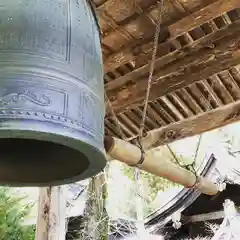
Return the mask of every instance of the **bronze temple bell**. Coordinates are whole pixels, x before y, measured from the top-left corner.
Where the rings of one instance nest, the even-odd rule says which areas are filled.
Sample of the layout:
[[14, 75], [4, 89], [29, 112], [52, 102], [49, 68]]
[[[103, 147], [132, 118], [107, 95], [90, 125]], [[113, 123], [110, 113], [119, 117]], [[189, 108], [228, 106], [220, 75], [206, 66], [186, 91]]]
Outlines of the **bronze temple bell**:
[[15, 186], [39, 186], [65, 184], [90, 177], [98, 173], [104, 168], [106, 163], [103, 144], [104, 130], [104, 95], [103, 72], [101, 49], [98, 28], [93, 11], [87, 0], [1, 0], [0, 7], [0, 184]]

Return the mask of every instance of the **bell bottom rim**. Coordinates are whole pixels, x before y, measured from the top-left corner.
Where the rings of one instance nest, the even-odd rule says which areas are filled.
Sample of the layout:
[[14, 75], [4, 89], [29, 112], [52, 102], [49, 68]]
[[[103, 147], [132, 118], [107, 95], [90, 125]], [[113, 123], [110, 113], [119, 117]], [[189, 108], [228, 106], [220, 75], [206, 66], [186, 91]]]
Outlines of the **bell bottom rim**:
[[[84, 136], [84, 131], [82, 133], [77, 130], [67, 127], [63, 125], [50, 122], [44, 122], [32, 120], [27, 120], [21, 121], [12, 119], [14, 120], [0, 120], [0, 139], [11, 138], [20, 138], [24, 139], [46, 141], [56, 143], [81, 152], [87, 157], [89, 161], [89, 165], [87, 169], [80, 174], [63, 180], [59, 180], [48, 182], [42, 182], [42, 183], [31, 181], [33, 182], [19, 182], [5, 183], [0, 181], [0, 185], [6, 185], [14, 187], [35, 187], [56, 186], [69, 184], [83, 180], [94, 176], [101, 172], [105, 168], [106, 164], [106, 155], [103, 146], [99, 140], [99, 145], [96, 145], [96, 139], [91, 140]], [[31, 129], [28, 128], [31, 126]]]

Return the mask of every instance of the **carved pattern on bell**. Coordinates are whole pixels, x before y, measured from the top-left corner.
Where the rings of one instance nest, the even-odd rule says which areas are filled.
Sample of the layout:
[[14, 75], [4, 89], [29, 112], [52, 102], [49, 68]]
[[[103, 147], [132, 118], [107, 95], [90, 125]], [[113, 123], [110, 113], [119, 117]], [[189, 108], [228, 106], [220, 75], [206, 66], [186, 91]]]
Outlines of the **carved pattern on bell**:
[[100, 101], [92, 94], [88, 92], [83, 90], [80, 94], [79, 114], [79, 117], [80, 121], [83, 125], [83, 127], [87, 129], [96, 133], [101, 133], [103, 130], [103, 125], [102, 123], [104, 118], [102, 114], [98, 114], [100, 113], [93, 110], [96, 109], [99, 107], [101, 107]]
[[52, 122], [61, 123], [61, 124], [66, 126], [67, 127], [73, 128], [82, 133], [89, 136], [90, 137], [95, 139], [95, 141], [99, 141], [100, 133], [95, 131], [89, 131], [86, 126], [82, 124], [82, 122], [74, 120], [69, 118], [51, 114], [41, 113], [43, 112], [26, 111], [6, 110], [0, 110], [0, 117], [3, 118], [11, 118], [11, 117], [15, 119], [18, 118], [30, 119], [37, 120], [51, 120]]
[[16, 93], [10, 93], [0, 97], [0, 106], [5, 106], [10, 105], [13, 103], [17, 103], [22, 104], [22, 102], [29, 101], [37, 105], [44, 106], [49, 106], [51, 103], [51, 101], [49, 97], [43, 94], [42, 95], [28, 91], [21, 93], [14, 92]]
[[[101, 109], [102, 105], [101, 101], [92, 93], [88, 89], [80, 88], [76, 84], [68, 83], [60, 84], [59, 79], [49, 79], [45, 76], [46, 85], [40, 85], [36, 84], [34, 85], [29, 81], [13, 81], [9, 83], [2, 78], [4, 88], [0, 89], [0, 115], [5, 118], [10, 117], [14, 117], [14, 119], [20, 118], [37, 119], [44, 121], [48, 119], [79, 131], [97, 140], [103, 136], [103, 132], [104, 114], [95, 109]], [[48, 81], [56, 84], [59, 88], [47, 85]], [[70, 101], [76, 98], [76, 96], [79, 96], [77, 103]], [[32, 77], [32, 78], [37, 84], [38, 78]], [[72, 89], [72, 94], [68, 94], [68, 89]], [[70, 110], [73, 108], [78, 109], [78, 112]], [[26, 91], [25, 85], [28, 86]], [[18, 92], [14, 90], [18, 88]]]

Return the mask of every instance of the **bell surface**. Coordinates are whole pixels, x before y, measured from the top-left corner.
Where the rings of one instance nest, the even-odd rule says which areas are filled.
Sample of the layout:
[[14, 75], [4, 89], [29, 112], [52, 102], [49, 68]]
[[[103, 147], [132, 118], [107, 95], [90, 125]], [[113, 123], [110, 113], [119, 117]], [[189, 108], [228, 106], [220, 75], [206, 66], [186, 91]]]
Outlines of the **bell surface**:
[[1, 0], [0, 7], [0, 150], [0, 184], [14, 186], [43, 186], [65, 184], [85, 179], [97, 174], [105, 167], [106, 162], [103, 144], [104, 130], [104, 95], [103, 68], [99, 33], [95, 16], [88, 1], [84, 0]]

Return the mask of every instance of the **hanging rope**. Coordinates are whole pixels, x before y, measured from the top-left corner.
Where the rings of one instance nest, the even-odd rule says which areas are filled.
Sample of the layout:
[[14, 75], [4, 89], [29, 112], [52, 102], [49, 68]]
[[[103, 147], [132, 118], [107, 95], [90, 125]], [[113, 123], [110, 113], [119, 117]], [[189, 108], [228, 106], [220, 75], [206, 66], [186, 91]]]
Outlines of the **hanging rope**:
[[[164, 0], [161, 0], [158, 4], [158, 17], [156, 27], [153, 44], [152, 55], [150, 65], [147, 88], [146, 93], [143, 110], [141, 124], [140, 122], [139, 134], [137, 138], [138, 145], [141, 151], [141, 155], [140, 159], [136, 165], [134, 166], [138, 168], [144, 161], [145, 155], [145, 154], [144, 150], [142, 146], [142, 140], [144, 133], [145, 124], [149, 99], [152, 84], [152, 80], [154, 72], [155, 65], [158, 47], [159, 37], [161, 28], [162, 18], [163, 12]], [[137, 172], [139, 171], [136, 168]]]
[[199, 181], [199, 177], [195, 168], [196, 163], [198, 154], [199, 153], [200, 145], [202, 139], [202, 135], [200, 135], [198, 139], [196, 150], [194, 156], [193, 162], [189, 164], [181, 164], [181, 163], [176, 155], [168, 144], [166, 145], [169, 151], [173, 157], [176, 163], [181, 167], [187, 169], [187, 170], [192, 172], [195, 175], [196, 179], [196, 180], [192, 187], [190, 188], [194, 188], [197, 184]]
[[154, 71], [156, 58], [158, 47], [158, 43], [161, 27], [162, 18], [163, 12], [163, 8], [164, 0], [160, 0], [162, 1], [158, 2], [158, 7], [159, 11], [158, 12], [158, 18], [156, 28], [153, 45], [152, 56], [150, 64], [150, 69], [149, 73], [148, 82], [145, 100], [143, 111], [142, 120], [140, 124], [139, 134], [140, 140], [142, 139], [145, 123], [147, 112], [148, 104], [150, 93], [151, 88], [152, 84], [152, 80]]
[[107, 96], [106, 92], [104, 93], [105, 97], [105, 105], [108, 105], [111, 112], [111, 114], [115, 123], [115, 124], [117, 128], [117, 130], [123, 140], [127, 140], [125, 135], [120, 125], [120, 123], [117, 116], [114, 111], [113, 107], [110, 101]]
[[[177, 157], [168, 144], [167, 143], [167, 147], [169, 151], [173, 157], [175, 161], [179, 166], [188, 170], [192, 172], [196, 177], [196, 181], [192, 188], [194, 188], [198, 182], [199, 178], [196, 169], [195, 170], [197, 158], [199, 151], [202, 138], [202, 134], [200, 134], [198, 140], [196, 150], [194, 156], [193, 162], [191, 164], [187, 164], [185, 165], [181, 164]], [[207, 108], [207, 112], [208, 111], [212, 109], [211, 104], [210, 94], [209, 93], [207, 100], [209, 104]], [[214, 87], [215, 79], [212, 82], [210, 87], [212, 88]]]
[[169, 145], [166, 145], [169, 151], [173, 157], [176, 163], [181, 167], [193, 172], [195, 175], [196, 173], [195, 166], [199, 150], [202, 137], [202, 135], [200, 135], [198, 139], [196, 150], [194, 156], [193, 162], [189, 164], [183, 165], [185, 164], [181, 164], [181, 163], [178, 159], [178, 158]]
[[137, 196], [136, 203], [136, 209], [138, 224], [138, 234], [142, 236], [142, 231], [140, 231], [144, 229], [144, 217], [143, 212], [142, 197], [142, 192], [140, 176], [140, 170], [139, 168], [144, 161], [145, 157], [145, 152], [142, 146], [141, 140], [142, 141], [146, 118], [149, 99], [152, 82], [153, 75], [154, 71], [156, 58], [158, 47], [158, 41], [160, 33], [161, 27], [162, 18], [163, 10], [163, 6], [164, 0], [162, 0], [162, 1], [158, 3], [158, 17], [154, 39], [153, 43], [152, 56], [150, 66], [146, 95], [144, 105], [142, 117], [142, 120], [140, 124], [139, 135], [137, 139], [139, 148], [140, 148], [141, 152], [141, 156], [138, 162], [135, 166], [135, 176], [136, 198]]
[[[161, 0], [158, 4], [158, 16], [154, 38], [153, 45], [152, 54], [149, 73], [148, 82], [146, 93], [146, 97], [145, 97], [143, 110], [142, 117], [139, 130], [139, 134], [137, 138], [137, 144], [141, 151], [141, 156], [139, 162], [135, 165], [132, 167], [137, 167], [141, 165], [143, 163], [145, 154], [141, 142], [142, 141], [145, 124], [149, 99], [152, 82], [152, 78], [153, 76], [156, 58], [158, 47], [158, 43], [161, 27], [161, 26], [163, 11], [164, 0]], [[126, 140], [125, 134], [124, 134], [122, 130], [117, 116], [115, 113], [111, 103], [108, 98], [106, 92], [105, 93], [106, 104], [108, 104], [112, 116], [118, 131], [122, 139]]]
[[[155, 34], [154, 37], [152, 55], [150, 66], [148, 81], [147, 89], [144, 104], [142, 119], [140, 124], [139, 135], [137, 139], [138, 143], [138, 147], [140, 148], [141, 152], [141, 156], [138, 162], [138, 163], [131, 167], [136, 167], [135, 170], [136, 195], [137, 197], [138, 195], [137, 201], [137, 205], [136, 209], [137, 215], [137, 219], [143, 223], [143, 215], [141, 198], [142, 194], [139, 191], [141, 187], [140, 180], [140, 174], [139, 167], [144, 161], [145, 156], [145, 152], [143, 148], [141, 143], [143, 135], [144, 130], [148, 104], [151, 87], [152, 83], [152, 79], [154, 71], [155, 64], [158, 46], [158, 41], [160, 33], [161, 27], [164, 0], [158, 2], [159, 7], [158, 8], [158, 17]], [[116, 126], [120, 135], [122, 139], [126, 139], [124, 134], [122, 130], [118, 119], [115, 113], [111, 103], [108, 98], [106, 92], [105, 93], [105, 98], [110, 110]]]

